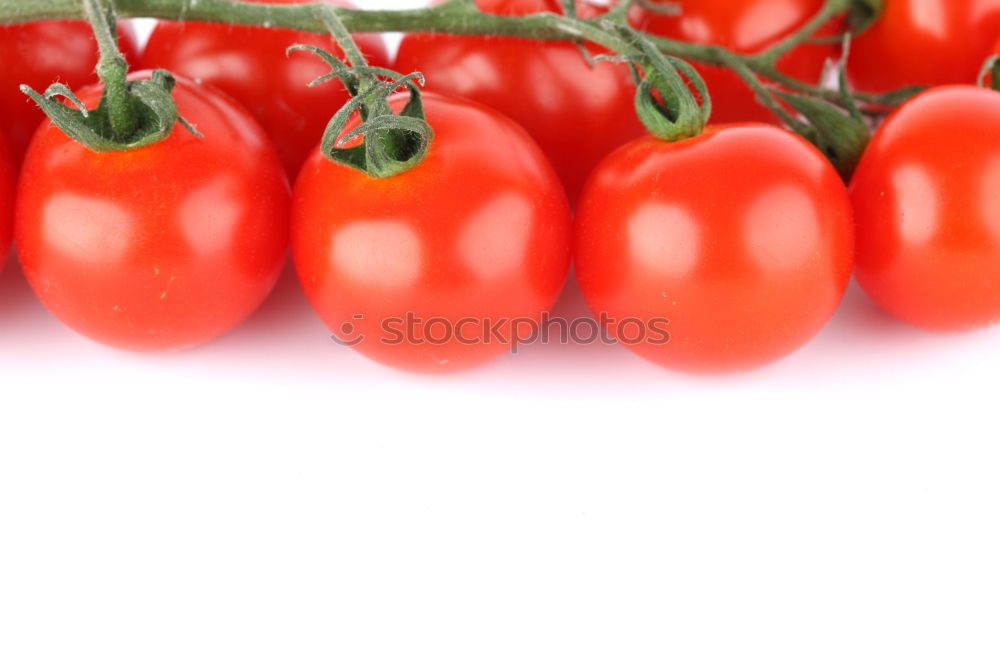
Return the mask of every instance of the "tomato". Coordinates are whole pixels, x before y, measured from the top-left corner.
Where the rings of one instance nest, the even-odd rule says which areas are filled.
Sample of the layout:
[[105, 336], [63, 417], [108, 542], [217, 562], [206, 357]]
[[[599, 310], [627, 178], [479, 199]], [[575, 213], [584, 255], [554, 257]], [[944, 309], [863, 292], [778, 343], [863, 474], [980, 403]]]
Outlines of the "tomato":
[[[331, 36], [283, 29], [229, 25], [204, 22], [180, 22], [160, 21], [152, 32], [141, 60], [143, 68], [160, 68], [214, 85], [246, 106], [273, 139], [290, 178], [294, 178], [310, 151], [318, 143], [329, 120], [348, 99], [347, 91], [337, 79], [312, 88], [307, 86], [311, 81], [329, 72], [329, 67], [313, 54], [302, 52], [285, 53], [289, 46], [299, 43], [320, 47], [341, 58], [342, 53]], [[353, 37], [372, 65], [385, 66], [389, 61], [382, 38], [377, 35], [360, 34]], [[308, 0], [265, 0], [277, 4], [299, 4]], [[347, 0], [329, 1], [336, 6], [353, 7]]]
[[[574, 44], [563, 42], [543, 42], [512, 38], [408, 34], [402, 40], [394, 67], [401, 72], [421, 71], [427, 76], [427, 89], [450, 95], [466, 97], [492, 107], [506, 114], [523, 126], [540, 145], [561, 178], [571, 202], [575, 202], [589, 172], [608, 152], [645, 132], [635, 113], [633, 101], [635, 89], [626, 65], [605, 62], [590, 68]], [[476, 0], [481, 11], [506, 16], [518, 16], [542, 11], [561, 12], [560, 0]], [[606, 52], [593, 46], [589, 49], [595, 54]], [[587, 5], [581, 5], [581, 16], [589, 11]]]
[[[98, 58], [98, 49], [89, 24], [82, 21], [42, 21], [13, 25], [0, 26], [0, 89], [0, 127], [7, 140], [15, 166], [20, 163], [32, 135], [45, 116], [34, 102], [20, 91], [19, 86], [25, 83], [41, 93], [57, 81], [75, 88], [97, 81], [95, 70]], [[134, 38], [126, 23], [119, 29], [120, 47], [129, 63], [137, 59]]]
[[[740, 54], [752, 54], [764, 50], [806, 24], [824, 5], [824, 0], [677, 0], [681, 15], [656, 14], [637, 5], [629, 17], [636, 26], [652, 34], [688, 42], [720, 45]], [[753, 121], [777, 123], [779, 119], [756, 101], [755, 95], [737, 75], [727, 68], [696, 64], [696, 68], [705, 80], [713, 102], [712, 121], [718, 123]], [[825, 62], [837, 56], [838, 48], [833, 44], [806, 44], [788, 53], [778, 61], [778, 68], [786, 74], [810, 83], [817, 83], [821, 78]], [[843, 24], [839, 19], [825, 29], [824, 34], [835, 32]]]
[[850, 188], [857, 219], [858, 237], [856, 276], [862, 287], [882, 308], [899, 319], [931, 330], [962, 330], [1000, 322], [1000, 93], [971, 86], [946, 86], [929, 90], [901, 106], [875, 134], [855, 173]]
[[0, 136], [0, 269], [2, 269], [8, 257], [13, 229], [12, 216], [14, 198], [13, 185], [13, 169], [3, 138]]
[[1000, 0], [886, 0], [884, 13], [869, 29], [854, 40], [848, 65], [848, 71], [852, 84], [859, 89], [872, 92], [884, 92], [912, 85], [939, 85], [953, 83], [973, 83], [995, 39], [1000, 33]]
[[[673, 143], [645, 137], [620, 148], [599, 165], [584, 191], [578, 212], [575, 267], [584, 298], [612, 336], [627, 341], [629, 349], [662, 366], [690, 372], [722, 372], [749, 369], [779, 359], [809, 341], [833, 315], [846, 287], [851, 272], [852, 234], [851, 211], [845, 187], [824, 157], [802, 138], [764, 123], [711, 127], [700, 137]], [[664, 327], [670, 338], [658, 334]]]
[[[287, 249], [288, 184], [278, 157], [262, 129], [242, 108], [227, 98], [182, 78], [173, 92], [181, 114], [205, 135], [200, 139], [178, 126], [166, 140], [128, 152], [96, 153], [74, 142], [50, 123], [40, 127], [25, 158], [18, 187], [15, 223], [17, 248], [25, 274], [39, 298], [55, 316], [80, 333], [109, 346], [145, 351], [173, 350], [200, 344], [234, 327], [255, 310], [268, 294], [282, 267]], [[87, 105], [96, 106], [101, 90], [94, 86], [79, 95]]]
[[[468, 368], [494, 359], [509, 349], [518, 317], [535, 323], [557, 298], [568, 271], [571, 228], [570, 213], [562, 187], [543, 154], [523, 129], [496, 111], [472, 102], [429, 94], [425, 96], [426, 117], [436, 136], [423, 163], [392, 178], [374, 179], [361, 172], [328, 161], [316, 150], [303, 168], [293, 193], [292, 254], [305, 293], [324, 322], [363, 354], [383, 364], [414, 372], [445, 372]], [[399, 110], [403, 101], [396, 97], [392, 105]]]

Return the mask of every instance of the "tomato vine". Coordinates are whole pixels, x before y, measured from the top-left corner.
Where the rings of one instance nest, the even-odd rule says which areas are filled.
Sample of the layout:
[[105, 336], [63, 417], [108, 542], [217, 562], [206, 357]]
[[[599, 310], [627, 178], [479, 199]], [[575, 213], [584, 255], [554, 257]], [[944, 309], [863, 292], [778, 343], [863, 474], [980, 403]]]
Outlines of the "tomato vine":
[[[677, 61], [652, 58], [649, 47], [669, 58], [731, 68], [756, 94], [758, 100], [781, 118], [790, 128], [818, 145], [845, 171], [857, 158], [857, 137], [863, 134], [863, 116], [880, 114], [918, 91], [911, 88], [880, 94], [851, 91], [846, 85], [832, 89], [817, 82], [800, 81], [781, 72], [776, 64], [780, 57], [803, 43], [817, 38], [817, 33], [832, 17], [850, 15], [852, 30], [859, 30], [879, 14], [881, 0], [826, 0], [818, 13], [798, 30], [758, 54], [738, 54], [719, 45], [690, 43], [636, 32], [627, 27], [628, 10], [634, 0], [624, 0], [603, 16], [580, 18], [573, 10], [562, 14], [544, 12], [522, 16], [500, 16], [480, 11], [473, 0], [453, 0], [415, 10], [363, 10], [332, 7], [325, 3], [292, 4], [238, 3], [222, 0], [115, 0], [114, 6], [118, 16], [207, 21], [328, 33], [332, 16], [349, 32], [432, 32], [465, 35], [488, 35], [594, 43], [607, 48], [644, 71], [663, 99], [669, 124], [644, 121], [653, 132], [667, 138], [681, 138], [701, 130], [697, 121], [676, 116], [691, 105], [676, 99], [677, 87], [673, 83], [682, 75], [691, 80], [687, 71], [677, 72]], [[85, 4], [77, 0], [0, 0], [0, 24], [49, 19], [86, 18]], [[805, 118], [791, 113], [782, 102], [788, 103]], [[645, 109], [639, 104], [640, 117]]]

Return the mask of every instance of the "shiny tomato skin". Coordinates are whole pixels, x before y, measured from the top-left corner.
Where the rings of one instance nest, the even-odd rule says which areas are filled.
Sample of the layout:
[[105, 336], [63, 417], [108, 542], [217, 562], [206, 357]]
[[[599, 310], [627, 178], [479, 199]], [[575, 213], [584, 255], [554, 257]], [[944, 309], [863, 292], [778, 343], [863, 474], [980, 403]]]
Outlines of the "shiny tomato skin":
[[0, 136], [0, 270], [2, 270], [10, 252], [10, 247], [13, 231], [14, 179], [14, 173], [12, 164], [2, 136]]
[[[339, 80], [332, 80], [316, 87], [307, 87], [311, 81], [329, 72], [330, 68], [318, 57], [306, 52], [284, 53], [292, 44], [306, 44], [320, 47], [341, 58], [342, 53], [331, 36], [291, 30], [192, 21], [188, 22], [159, 21], [152, 32], [141, 59], [143, 69], [164, 68], [192, 79], [208, 83], [233, 97], [250, 111], [273, 139], [290, 178], [294, 179], [303, 162], [320, 139], [329, 120], [348, 99], [347, 91]], [[382, 37], [370, 34], [357, 34], [354, 38], [371, 65], [386, 66], [389, 60]], [[309, 0], [265, 0], [279, 4], [300, 4]], [[335, 6], [354, 7], [348, 0], [326, 0]]]
[[913, 85], [940, 85], [958, 83], [972, 84], [1000, 31], [1000, 0], [886, 0], [883, 14], [872, 26], [853, 41], [848, 66], [849, 81], [858, 89], [870, 92], [885, 92]]
[[610, 323], [638, 317], [649, 334], [657, 330], [656, 320], [668, 320], [669, 342], [650, 334], [638, 341], [634, 330], [627, 348], [662, 366], [687, 372], [714, 373], [753, 369], [786, 356], [810, 340], [830, 319], [843, 295], [851, 273], [852, 235], [851, 211], [844, 185], [824, 157], [804, 140], [779, 128], [762, 124], [711, 126], [702, 136], [673, 144], [646, 137], [624, 146], [600, 164], [585, 189], [578, 212], [575, 265], [581, 289], [594, 314], [608, 322], [608, 332], [617, 335]]
[[[20, 84], [27, 84], [40, 93], [45, 91], [52, 83], [61, 82], [73, 89], [98, 81], [95, 71], [98, 58], [98, 49], [90, 27], [85, 21], [41, 21], [0, 27], [0, 129], [6, 138], [15, 167], [19, 164], [34, 131], [45, 117], [34, 102], [20, 91]], [[130, 64], [137, 61], [137, 50], [132, 29], [126, 21], [119, 28], [120, 48]]]
[[900, 107], [875, 134], [853, 177], [850, 190], [856, 214], [858, 234], [856, 275], [861, 286], [882, 308], [899, 319], [927, 329], [944, 331], [972, 329], [1000, 322], [1000, 93], [971, 86], [945, 86], [929, 90]]
[[[637, 5], [629, 16], [633, 24], [652, 34], [682, 41], [723, 46], [737, 53], [748, 54], [760, 52], [806, 24], [823, 7], [823, 0], [677, 0], [682, 13], [675, 16], [656, 14]], [[756, 101], [754, 94], [740, 78], [727, 68], [695, 64], [705, 81], [713, 101], [712, 123], [756, 122], [779, 123], [778, 118]], [[778, 66], [781, 71], [798, 79], [812, 83], [819, 83], [826, 60], [837, 56], [838, 48], [832, 44], [808, 44], [795, 49], [779, 60]], [[832, 34], [842, 23], [837, 20], [825, 30]]]
[[[426, 94], [427, 121], [435, 128], [435, 139], [425, 160], [413, 169], [390, 178], [373, 179], [360, 172], [329, 162], [317, 150], [304, 166], [293, 192], [292, 253], [301, 283], [316, 312], [335, 333], [353, 341], [365, 337], [354, 348], [377, 362], [402, 370], [425, 373], [453, 372], [485, 363], [507, 352], [512, 328], [503, 318], [538, 320], [556, 301], [568, 272], [571, 240], [571, 215], [560, 183], [539, 148], [517, 124], [490, 108], [469, 101]], [[414, 334], [398, 339], [399, 323], [412, 313]], [[442, 340], [448, 332], [442, 321], [450, 322], [461, 335]], [[499, 329], [503, 338], [484, 333], [485, 326]]]
[[[29, 147], [19, 180], [15, 219], [16, 244], [24, 273], [38, 297], [56, 317], [81, 334], [106, 345], [136, 351], [168, 351], [197, 345], [228, 331], [249, 316], [269, 294], [287, 254], [289, 190], [285, 174], [272, 145], [256, 122], [235, 102], [214, 91], [181, 78], [173, 94], [181, 113], [205, 135], [199, 139], [178, 125], [165, 141], [127, 152], [96, 153], [74, 142], [51, 124], [41, 126]], [[80, 96], [91, 107], [99, 101], [100, 89], [94, 86]]]
[[[420, 70], [427, 78], [427, 89], [448, 95], [466, 97], [501, 111], [523, 126], [548, 156], [565, 187], [570, 201], [575, 202], [590, 170], [608, 153], [624, 143], [646, 133], [634, 111], [635, 88], [627, 68], [621, 64], [602, 62], [591, 68], [573, 44], [497, 37], [469, 37], [413, 33], [403, 37], [394, 68], [404, 73]], [[518, 16], [542, 11], [561, 12], [559, 0], [476, 0], [481, 11], [506, 16]], [[605, 53], [599, 47], [590, 46], [592, 54]], [[581, 6], [581, 16], [586, 12], [586, 6]]]

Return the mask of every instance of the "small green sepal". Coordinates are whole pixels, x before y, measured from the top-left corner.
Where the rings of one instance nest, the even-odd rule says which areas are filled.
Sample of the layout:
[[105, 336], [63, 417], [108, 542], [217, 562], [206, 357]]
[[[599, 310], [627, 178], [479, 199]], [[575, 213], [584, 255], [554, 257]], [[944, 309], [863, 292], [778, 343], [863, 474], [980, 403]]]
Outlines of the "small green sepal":
[[[21, 90], [35, 102], [56, 126], [69, 137], [96, 152], [110, 152], [134, 149], [155, 143], [169, 136], [178, 121], [194, 135], [201, 137], [197, 130], [180, 116], [176, 104], [170, 94], [175, 84], [175, 78], [165, 70], [154, 70], [151, 80], [128, 81], [127, 88], [131, 109], [137, 119], [136, 127], [131, 136], [120, 138], [114, 136], [108, 111], [106, 91], [96, 109], [88, 111], [80, 99], [66, 85], [56, 83], [50, 86], [43, 95], [26, 85], [21, 85]], [[63, 98], [69, 101], [72, 107], [57, 99]]]
[[[328, 52], [315, 46], [299, 44], [289, 47], [288, 52], [303, 50], [315, 54], [331, 67], [331, 72], [316, 79], [310, 85], [318, 85], [335, 78], [341, 79], [352, 98], [334, 114], [327, 126], [320, 144], [321, 153], [329, 160], [361, 171], [374, 178], [391, 177], [416, 167], [426, 157], [434, 137], [433, 128], [427, 123], [419, 86], [424, 84], [423, 75], [419, 72], [403, 75], [388, 69], [365, 65], [354, 67], [345, 64]], [[388, 103], [388, 97], [404, 86], [409, 93], [409, 99], [399, 114], [393, 112]], [[344, 130], [354, 112], [358, 112], [362, 123], [344, 134]], [[358, 137], [363, 137], [360, 144], [345, 148], [341, 146]], [[374, 82], [361, 90], [362, 81]]]

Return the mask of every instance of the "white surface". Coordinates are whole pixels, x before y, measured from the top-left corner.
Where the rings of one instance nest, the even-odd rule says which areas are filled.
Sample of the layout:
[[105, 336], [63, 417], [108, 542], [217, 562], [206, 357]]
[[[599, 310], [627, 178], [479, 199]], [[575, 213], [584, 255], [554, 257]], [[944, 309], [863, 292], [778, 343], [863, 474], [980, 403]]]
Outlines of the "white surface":
[[[248, 324], [213, 344], [182, 354], [142, 356], [107, 350], [64, 330], [35, 300], [17, 271], [7, 267], [0, 284], [0, 664], [14, 666], [263, 664], [368, 666], [605, 665], [991, 665], [1000, 663], [1000, 553], [996, 389], [1000, 368], [1000, 329], [953, 337], [923, 333], [888, 320], [853, 288], [833, 323], [809, 347], [774, 367], [738, 377], [697, 379], [662, 371], [615, 347], [536, 346], [480, 370], [446, 378], [412, 377], [381, 368], [330, 342], [290, 276]], [[557, 311], [581, 315], [584, 304], [571, 286]]]

